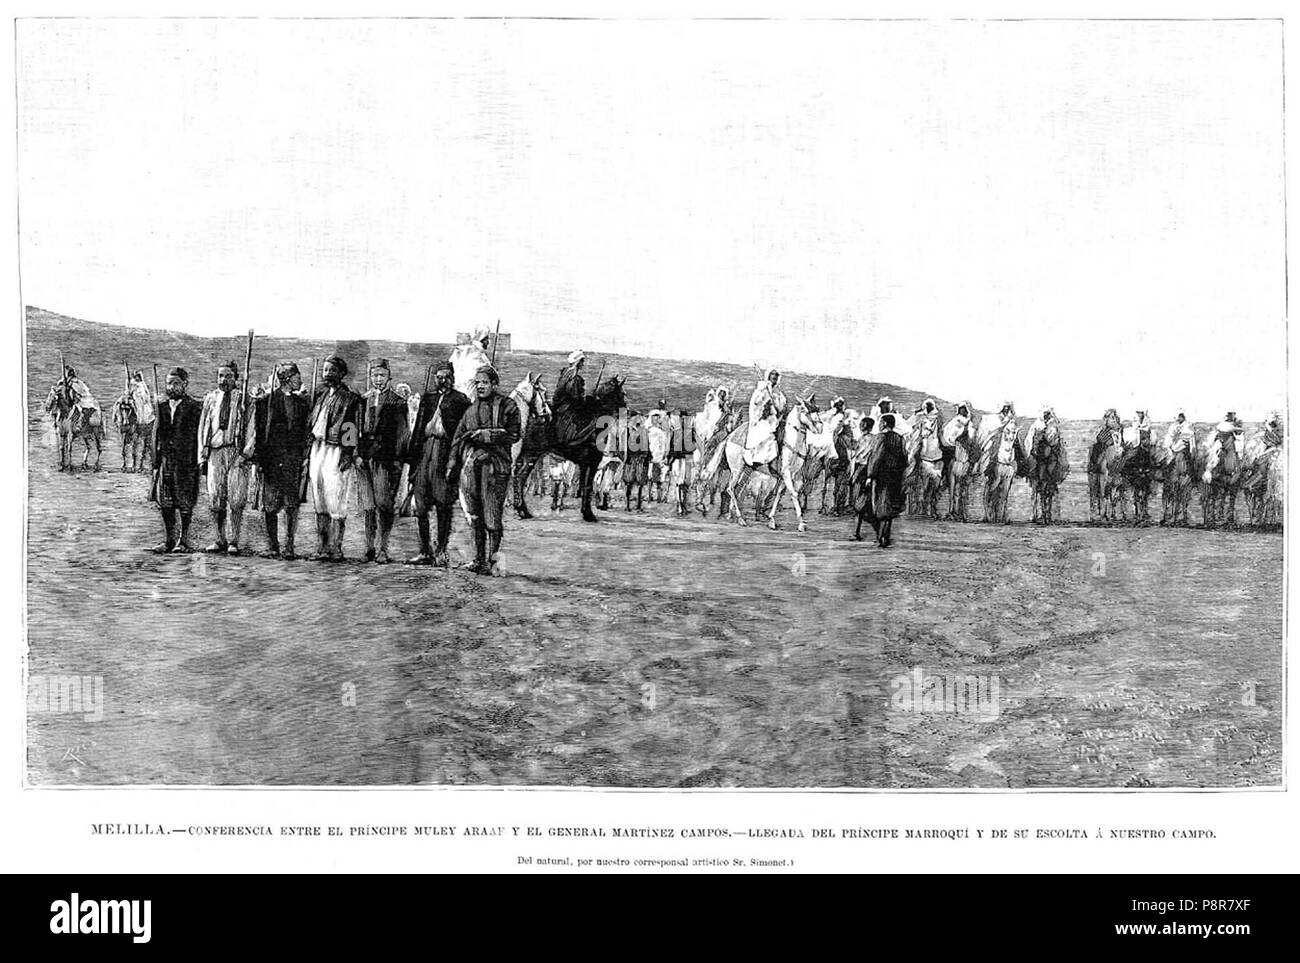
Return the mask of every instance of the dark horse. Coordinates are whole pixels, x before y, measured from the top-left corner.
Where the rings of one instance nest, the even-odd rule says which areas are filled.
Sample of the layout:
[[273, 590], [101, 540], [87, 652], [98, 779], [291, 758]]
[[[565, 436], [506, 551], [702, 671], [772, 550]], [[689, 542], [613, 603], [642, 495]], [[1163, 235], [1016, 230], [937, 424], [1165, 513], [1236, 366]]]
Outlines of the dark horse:
[[574, 463], [578, 469], [578, 492], [584, 521], [594, 522], [598, 519], [592, 508], [592, 497], [596, 472], [602, 458], [601, 444], [605, 441], [603, 434], [616, 428], [619, 412], [625, 408], [624, 379], [612, 377], [578, 405], [561, 401], [553, 406], [555, 417], [548, 422], [530, 420], [515, 467], [513, 481], [514, 509], [519, 518], [525, 519], [534, 517], [527, 507], [525, 496], [528, 479], [538, 460], [546, 453], [553, 453]]

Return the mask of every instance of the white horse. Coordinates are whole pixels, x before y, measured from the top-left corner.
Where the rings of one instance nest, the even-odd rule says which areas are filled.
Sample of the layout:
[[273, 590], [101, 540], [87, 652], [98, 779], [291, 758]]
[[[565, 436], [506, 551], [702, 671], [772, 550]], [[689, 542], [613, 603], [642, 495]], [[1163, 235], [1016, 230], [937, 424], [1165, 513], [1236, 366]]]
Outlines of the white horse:
[[519, 460], [530, 419], [539, 418], [548, 422], [552, 416], [552, 411], [548, 403], [546, 390], [541, 383], [542, 375], [529, 372], [523, 380], [511, 391], [510, 396], [516, 403], [521, 416], [520, 439], [511, 447], [512, 466]]
[[938, 504], [944, 481], [943, 454], [938, 425], [927, 426], [923, 418], [917, 417], [908, 439], [908, 453], [909, 461], [907, 473], [910, 509], [909, 513], [938, 519], [939, 515]]
[[702, 515], [706, 515], [716, 496], [721, 492], [724, 503], [719, 510], [719, 517], [727, 512], [726, 499], [732, 472], [726, 457], [726, 438], [715, 439], [714, 435], [727, 429], [723, 423], [723, 412], [717, 404], [709, 403], [696, 417], [703, 420], [695, 422], [694, 449], [691, 456], [694, 463], [693, 473], [696, 492], [696, 508]]
[[[775, 517], [785, 491], [790, 492], [797, 519], [798, 531], [805, 532], [806, 528], [800, 497], [804, 471], [808, 458], [808, 436], [820, 430], [822, 420], [805, 400], [797, 399], [786, 415], [782, 430], [782, 447], [780, 457], [779, 475], [767, 474], [777, 480], [777, 488], [768, 516], [770, 529], [777, 530]], [[733, 473], [728, 488], [731, 504], [731, 517], [746, 526], [743, 514], [739, 509], [737, 487], [746, 485], [752, 476], [761, 474], [747, 467]], [[727, 438], [726, 456], [730, 464], [743, 465], [744, 439], [737, 434], [748, 429], [748, 424], [741, 426]]]
[[[847, 409], [837, 428], [831, 418], [823, 419], [817, 431], [809, 434], [807, 462], [805, 467], [802, 501], [806, 510], [811, 492], [815, 490], [817, 482], [821, 482], [820, 514], [839, 513], [848, 499], [848, 490], [851, 478], [850, 457], [857, 448], [861, 437], [860, 415]], [[832, 508], [827, 507], [827, 488], [831, 488]], [[843, 446], [845, 457], [841, 463], [838, 442]]]
[[1018, 436], [1019, 428], [1009, 450], [1002, 443], [1002, 425], [999, 417], [995, 415], [981, 418], [979, 431], [981, 452], [977, 470], [986, 477], [985, 503], [985, 521], [1005, 524], [1009, 522], [1008, 510], [1012, 486], [1019, 470], [1019, 455], [1022, 451]]
[[980, 454], [978, 443], [978, 424], [975, 420], [974, 410], [967, 404], [967, 420], [963, 422], [955, 419], [946, 424], [943, 441], [954, 449], [946, 473], [946, 482], [949, 492], [949, 509], [946, 519], [966, 522], [970, 485], [976, 472]]
[[1240, 490], [1245, 499], [1252, 524], [1261, 526], [1281, 524], [1281, 504], [1285, 486], [1284, 464], [1285, 456], [1282, 446], [1267, 447], [1264, 432], [1258, 431], [1246, 440], [1242, 460]]

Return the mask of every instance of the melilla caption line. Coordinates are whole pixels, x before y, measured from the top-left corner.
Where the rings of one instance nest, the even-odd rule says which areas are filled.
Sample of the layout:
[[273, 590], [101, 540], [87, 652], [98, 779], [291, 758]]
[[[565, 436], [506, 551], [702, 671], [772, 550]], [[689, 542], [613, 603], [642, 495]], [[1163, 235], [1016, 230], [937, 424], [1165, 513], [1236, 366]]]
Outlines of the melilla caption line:
[[739, 829], [711, 827], [589, 827], [377, 825], [330, 826], [202, 825], [168, 829], [160, 824], [138, 823], [92, 823], [91, 835], [273, 836], [392, 837], [521, 837], [634, 839], [639, 838], [672, 839], [728, 838], [797, 839], [1101, 839], [1215, 839], [1213, 830], [1194, 828], [1099, 828], [1093, 832], [1080, 828], [877, 828], [861, 827], [827, 828], [754, 827]]

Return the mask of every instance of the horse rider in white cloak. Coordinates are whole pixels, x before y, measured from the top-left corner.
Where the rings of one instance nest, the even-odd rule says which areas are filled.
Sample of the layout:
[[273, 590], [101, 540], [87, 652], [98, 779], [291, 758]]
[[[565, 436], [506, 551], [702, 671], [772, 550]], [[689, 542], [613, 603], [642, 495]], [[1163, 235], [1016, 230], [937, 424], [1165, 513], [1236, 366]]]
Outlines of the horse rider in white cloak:
[[1244, 426], [1234, 411], [1228, 411], [1224, 420], [1215, 427], [1213, 440], [1210, 444], [1209, 455], [1203, 477], [1204, 482], [1208, 484], [1213, 481], [1213, 472], [1217, 468], [1222, 450], [1220, 439], [1231, 434], [1239, 462], [1245, 455]]
[[475, 398], [474, 380], [475, 374], [481, 367], [490, 365], [491, 361], [487, 350], [491, 341], [491, 332], [486, 326], [480, 325], [476, 327], [470, 342], [456, 346], [451, 353], [449, 359], [456, 374], [455, 388], [468, 398]]
[[73, 405], [72, 424], [74, 428], [86, 423], [96, 428], [103, 422], [99, 406], [85, 382], [78, 377], [74, 368], [68, 365], [65, 370], [65, 382]]
[[774, 461], [778, 453], [778, 443], [777, 432], [780, 421], [787, 409], [787, 398], [780, 385], [782, 375], [776, 368], [769, 368], [751, 396], [749, 407], [749, 423], [744, 458], [748, 465], [755, 467], [765, 466]]
[[999, 410], [996, 423], [987, 438], [986, 444], [992, 455], [990, 461], [995, 464], [1012, 465], [1019, 464], [1016, 456], [1018, 425], [1013, 403], [1007, 400]]
[[957, 407], [956, 414], [944, 424], [940, 431], [940, 440], [943, 447], [948, 448], [954, 448], [960, 439], [965, 436], [972, 423], [971, 413], [974, 409], [968, 401], [963, 401]]
[[130, 387], [129, 399], [136, 416], [137, 424], [142, 427], [152, 427], [156, 412], [156, 403], [152, 392], [143, 380], [143, 374], [142, 370], [135, 370], [133, 377], [133, 381]]
[[[872, 407], [870, 415], [874, 422], [873, 433], [878, 434], [888, 430], [892, 430], [905, 436], [911, 433], [912, 425], [897, 409], [889, 396], [884, 396]], [[883, 421], [881, 415], [890, 413], [895, 415], [893, 428], [888, 428]]]
[[928, 457], [934, 460], [935, 449], [939, 449], [939, 460], [942, 460], [942, 443], [941, 439], [944, 423], [939, 409], [933, 398], [926, 398], [922, 404], [917, 408], [913, 422], [912, 445], [912, 459], [914, 463], [920, 459]]
[[1192, 425], [1187, 419], [1185, 408], [1181, 406], [1175, 409], [1176, 419], [1169, 427], [1166, 433], [1164, 441], [1164, 448], [1170, 457], [1184, 452], [1190, 458], [1194, 455], [1196, 443], [1196, 434]]

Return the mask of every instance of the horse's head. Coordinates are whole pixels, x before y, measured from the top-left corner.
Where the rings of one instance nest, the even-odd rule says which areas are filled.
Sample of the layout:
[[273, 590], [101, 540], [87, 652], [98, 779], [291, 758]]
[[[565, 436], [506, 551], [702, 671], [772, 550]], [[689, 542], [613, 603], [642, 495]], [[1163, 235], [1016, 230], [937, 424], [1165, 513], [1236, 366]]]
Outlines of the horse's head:
[[55, 413], [62, 415], [71, 410], [73, 406], [68, 389], [66, 384], [61, 382], [52, 386], [46, 399], [45, 408], [47, 412]]
[[625, 389], [625, 379], [618, 376], [612, 376], [596, 389], [592, 396], [593, 404], [599, 412], [606, 414], [612, 414], [626, 407]]
[[806, 399], [796, 398], [787, 416], [787, 428], [804, 433], [815, 433], [820, 432], [822, 425], [821, 416], [813, 402], [814, 395]]

